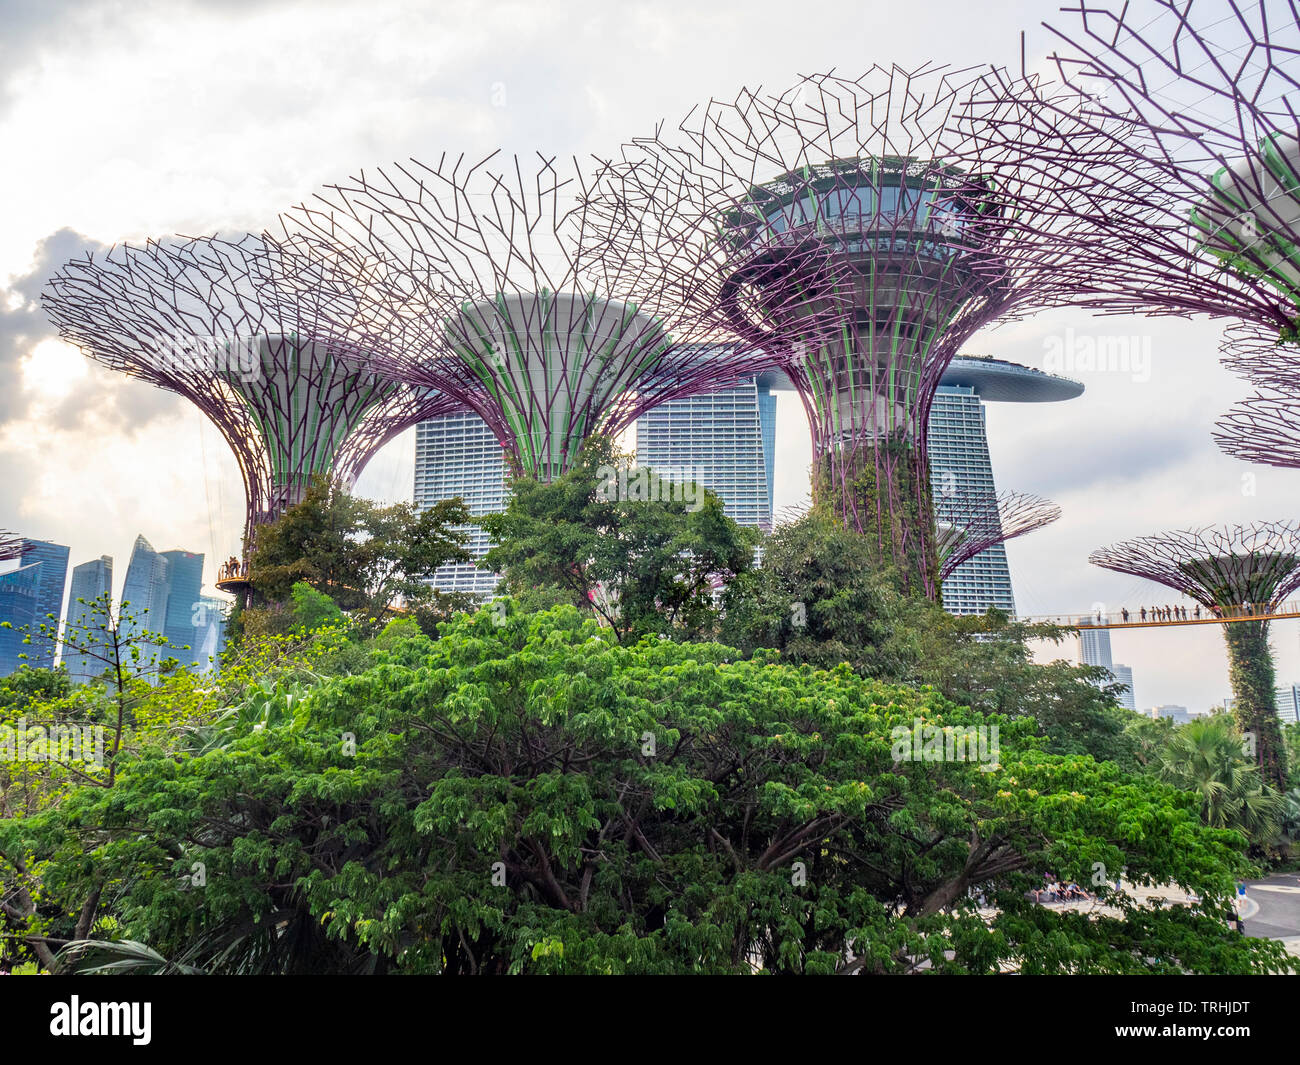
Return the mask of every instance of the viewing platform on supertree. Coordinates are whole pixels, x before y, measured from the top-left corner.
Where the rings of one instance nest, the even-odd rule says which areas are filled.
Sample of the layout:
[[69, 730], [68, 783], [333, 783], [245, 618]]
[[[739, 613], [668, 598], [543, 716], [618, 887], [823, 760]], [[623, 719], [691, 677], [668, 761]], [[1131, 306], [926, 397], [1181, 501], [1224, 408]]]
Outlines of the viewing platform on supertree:
[[938, 530], [939, 580], [946, 579], [957, 567], [996, 544], [1005, 542], [1045, 526], [1059, 519], [1062, 511], [1057, 504], [1036, 495], [1011, 491], [999, 493], [971, 491], [961, 493], [948, 502]]
[[1059, 48], [1050, 56], [1057, 78], [1038, 82], [1033, 95], [991, 76], [971, 104], [971, 121], [989, 131], [985, 150], [996, 181], [998, 151], [1005, 151], [1021, 172], [1037, 175], [1005, 191], [1010, 206], [1051, 216], [1051, 234], [1064, 251], [1052, 287], [1064, 301], [1111, 313], [1220, 317], [1277, 341], [1294, 345], [1300, 305], [1300, 148], [1295, 93], [1300, 66], [1300, 31], [1293, 3], [1290, 17], [1271, 17], [1267, 5], [1236, 0], [1197, 3], [1193, 0], [1109, 1], [1064, 9], [1077, 17], [1064, 28], [1049, 24]]
[[[733, 101], [711, 101], [676, 127], [632, 142], [602, 176], [600, 192], [618, 253], [666, 279], [682, 299], [744, 342], [775, 354], [799, 393], [810, 423], [814, 460], [813, 502], [875, 540], [882, 564], [894, 566], [903, 587], [932, 596], [938, 593], [939, 564], [924, 437], [934, 394], [949, 363], [975, 332], [994, 321], [1035, 307], [1041, 279], [1050, 275], [1055, 248], [1037, 240], [1043, 220], [1032, 212], [1007, 213], [1003, 187], [1018, 180], [1004, 155], [1000, 186], [984, 179], [979, 134], [959, 135], [955, 123], [980, 80], [978, 70], [952, 71], [926, 65], [915, 70], [874, 67], [857, 79], [814, 74], [775, 96], [743, 90]], [[952, 158], [952, 147], [964, 149], [964, 162]]]
[[579, 167], [539, 156], [534, 165], [506, 158], [500, 170], [491, 169], [493, 155], [473, 164], [444, 157], [432, 166], [416, 162], [363, 173], [287, 213], [286, 222], [383, 264], [388, 273], [379, 290], [389, 336], [370, 364], [378, 374], [412, 386], [445, 390], [479, 415], [501, 443], [516, 473], [547, 482], [570, 468], [586, 440], [596, 433], [615, 436], [645, 411], [668, 400], [732, 387], [770, 364], [759, 354], [716, 345], [710, 358], [700, 358], [698, 344], [719, 339], [720, 331], [682, 306], [658, 279], [609, 254], [607, 224], [584, 205], [587, 179]]
[[247, 235], [233, 241], [211, 236], [119, 245], [101, 255], [70, 260], [50, 281], [42, 298], [46, 313], [64, 338], [100, 364], [180, 395], [196, 406], [219, 429], [238, 462], [246, 493], [244, 551], [248, 552], [256, 527], [274, 520], [302, 497], [313, 476], [334, 476], [350, 486], [368, 459], [396, 433], [427, 418], [462, 408], [449, 396], [406, 388], [374, 372], [367, 361], [376, 342], [370, 319], [371, 265], [308, 238]]
[[[1153, 581], [1181, 592], [1215, 614], [1232, 615], [1246, 608], [1259, 615], [1271, 615], [1300, 585], [1300, 525], [1286, 521], [1169, 532], [1130, 540], [1094, 552], [1089, 559], [1094, 565]], [[1256, 757], [1265, 781], [1285, 791], [1286, 766], [1275, 702], [1275, 671], [1268, 643], [1268, 620], [1223, 621], [1235, 704], [1233, 713], [1238, 727], [1255, 738]]]

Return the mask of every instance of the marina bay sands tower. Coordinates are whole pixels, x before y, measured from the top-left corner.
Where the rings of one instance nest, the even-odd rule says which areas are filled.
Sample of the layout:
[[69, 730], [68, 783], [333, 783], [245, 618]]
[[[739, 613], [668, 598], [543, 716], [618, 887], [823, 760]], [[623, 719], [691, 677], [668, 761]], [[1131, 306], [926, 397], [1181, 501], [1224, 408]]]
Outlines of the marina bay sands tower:
[[[996, 490], [986, 430], [985, 402], [1038, 403], [1062, 401], [1080, 396], [1085, 388], [1081, 383], [1014, 363], [988, 357], [962, 355], [953, 359], [941, 378], [927, 426], [928, 448], [936, 521], [957, 517], [955, 501], [971, 497], [995, 500]], [[942, 582], [943, 607], [953, 614], [982, 614], [991, 606], [1014, 616], [1016, 609], [1004, 542], [994, 544], [955, 568]]]

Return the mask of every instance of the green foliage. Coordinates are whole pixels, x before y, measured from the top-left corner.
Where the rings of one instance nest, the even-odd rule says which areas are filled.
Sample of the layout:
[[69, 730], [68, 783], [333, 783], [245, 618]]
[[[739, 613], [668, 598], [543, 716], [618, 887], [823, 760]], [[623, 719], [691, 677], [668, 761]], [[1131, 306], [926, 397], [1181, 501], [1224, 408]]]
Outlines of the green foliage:
[[1243, 740], [1226, 715], [1215, 715], [1194, 720], [1174, 730], [1162, 755], [1159, 766], [1159, 777], [1183, 790], [1195, 793], [1199, 799], [1202, 817], [1209, 826], [1235, 829], [1252, 839], [1267, 841], [1276, 831], [1283, 808], [1282, 797], [1262, 780], [1257, 764], [1243, 753]]
[[725, 615], [720, 638], [748, 653], [764, 647], [780, 650], [785, 660], [829, 669], [844, 661], [867, 677], [936, 687], [945, 697], [982, 712], [1035, 718], [1056, 753], [1085, 753], [1135, 769], [1133, 746], [1124, 731], [1135, 716], [1117, 706], [1118, 687], [1103, 670], [1061, 663], [1036, 664], [1030, 644], [1034, 639], [1060, 643], [1074, 631], [1052, 626], [1014, 624], [995, 611], [977, 618], [948, 615], [938, 604], [898, 593], [892, 580], [877, 567], [870, 538], [855, 534], [814, 513], [795, 523], [780, 528], [764, 541], [761, 566], [738, 577], [724, 592]]
[[1257, 762], [1264, 781], [1282, 791], [1287, 787], [1287, 762], [1275, 700], [1276, 675], [1272, 654], [1268, 645], [1268, 622], [1236, 622], [1223, 626], [1229, 661], [1229, 676], [1234, 696], [1233, 716], [1240, 732], [1254, 736]]
[[[937, 583], [938, 560], [929, 466], [917, 453], [915, 445], [902, 434], [895, 434], [891, 439], [879, 439], [872, 445], [838, 452], [833, 462], [826, 455], [816, 460], [813, 471], [813, 498], [820, 501], [818, 508], [827, 520], [842, 523], [842, 515], [856, 514], [858, 527], [865, 531], [863, 547], [870, 553], [872, 569], [889, 578], [902, 592], [917, 597], [925, 595], [927, 573], [932, 583]], [[846, 471], [842, 479], [837, 471]]]
[[528, 609], [542, 609], [565, 602], [597, 616], [627, 643], [649, 634], [701, 639], [714, 633], [717, 621], [712, 589], [748, 569], [758, 534], [726, 517], [718, 497], [696, 485], [673, 485], [648, 471], [640, 483], [651, 498], [622, 498], [609, 473], [627, 462], [604, 437], [589, 439], [572, 470], [546, 485], [523, 477], [512, 482], [512, 496], [505, 513], [479, 519], [497, 546], [486, 555], [485, 567], [503, 574], [502, 590], [519, 597]]
[[335, 601], [327, 595], [314, 589], [305, 582], [299, 581], [292, 586], [291, 593], [293, 608], [293, 617], [296, 630], [309, 631], [329, 627], [346, 627], [346, 617]]
[[[124, 767], [115, 789], [78, 789], [54, 809], [0, 824], [0, 854], [25, 854], [40, 872], [46, 907], [70, 915], [107, 882], [124, 946], [90, 957], [215, 972], [607, 973], [768, 972], [1252, 972], [1293, 968], [1279, 945], [1230, 932], [1234, 878], [1245, 871], [1239, 834], [1201, 825], [1192, 796], [1080, 755], [1045, 754], [1031, 720], [985, 717], [928, 692], [862, 678], [845, 665], [826, 673], [713, 644], [685, 645], [652, 637], [629, 647], [569, 606], [530, 616], [505, 607], [444, 623], [439, 640], [391, 626], [363, 672], [318, 681], [293, 712], [194, 758], [147, 750]], [[1192, 908], [1149, 909], [1100, 888], [1116, 911], [1095, 917], [1035, 905], [1024, 896], [1047, 872], [1088, 882], [1099, 863], [1140, 884], [1178, 883], [1201, 898]], [[998, 762], [894, 760], [892, 731], [920, 721], [940, 727], [1000, 727]], [[983, 892], [997, 911], [978, 913], [969, 894]]]
[[724, 592], [725, 613], [719, 638], [749, 653], [760, 647], [779, 650], [786, 661], [829, 669], [844, 661], [866, 675], [894, 679], [906, 677], [921, 656], [920, 640], [908, 623], [918, 608], [897, 592], [891, 579], [878, 568], [868, 538], [847, 530], [817, 513], [780, 528], [763, 541], [761, 565], [740, 575]]
[[250, 574], [258, 604], [241, 613], [235, 631], [265, 634], [317, 627], [333, 618], [323, 598], [311, 598], [295, 588], [302, 583], [352, 616], [365, 631], [375, 630], [399, 602], [431, 632], [438, 621], [469, 604], [465, 597], [436, 591], [424, 579], [444, 563], [469, 561], [464, 534], [454, 528], [469, 522], [468, 510], [460, 499], [443, 501], [423, 509], [404, 503], [382, 506], [350, 496], [338, 486], [318, 476], [298, 504], [289, 508], [277, 522], [259, 529], [250, 562]]

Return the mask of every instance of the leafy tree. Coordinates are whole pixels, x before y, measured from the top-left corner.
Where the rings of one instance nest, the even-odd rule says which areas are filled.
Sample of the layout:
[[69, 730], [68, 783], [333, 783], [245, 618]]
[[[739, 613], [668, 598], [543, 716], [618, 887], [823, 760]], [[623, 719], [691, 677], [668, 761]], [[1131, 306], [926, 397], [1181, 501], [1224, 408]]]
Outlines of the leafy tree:
[[[483, 565], [503, 574], [503, 591], [521, 596], [530, 608], [565, 601], [597, 616], [628, 642], [650, 633], [695, 638], [714, 634], [717, 619], [713, 590], [749, 568], [758, 534], [725, 516], [720, 499], [698, 485], [669, 483], [648, 470], [633, 471], [629, 482], [626, 461], [605, 438], [590, 439], [572, 470], [546, 485], [523, 477], [512, 482], [512, 496], [505, 512], [479, 519], [497, 545], [488, 554]], [[625, 493], [614, 471], [621, 468], [632, 489]]]
[[892, 578], [877, 564], [878, 551], [863, 537], [816, 513], [777, 530], [763, 542], [761, 566], [741, 574], [724, 592], [725, 615], [720, 638], [750, 653], [758, 648], [778, 649], [787, 660], [828, 669], [844, 661], [866, 675], [895, 679], [905, 677], [922, 655], [919, 640], [907, 623], [919, 607], [899, 593]]
[[[55, 809], [0, 825], [0, 852], [23, 852], [42, 865], [47, 901], [71, 914], [99, 876], [111, 879], [117, 948], [97, 937], [68, 951], [100, 968], [112, 956], [146, 971], [499, 973], [840, 972], [1264, 972], [1295, 968], [1280, 945], [1230, 931], [1234, 878], [1246, 871], [1240, 834], [1201, 825], [1194, 797], [1087, 757], [1044, 754], [1032, 721], [983, 717], [929, 692], [861, 678], [845, 665], [829, 672], [777, 664], [761, 652], [746, 660], [730, 647], [649, 638], [629, 647], [569, 606], [533, 616], [506, 607], [446, 622], [435, 642], [405, 626], [388, 630], [368, 670], [319, 682], [295, 714], [195, 758], [145, 752], [124, 771], [113, 793], [83, 788]], [[1098, 888], [1115, 912], [1090, 916], [1036, 905], [1025, 894], [1049, 872], [1091, 883], [1099, 866], [1141, 884], [1180, 883], [1200, 899], [1189, 907], [1149, 908], [1105, 885]], [[935, 728], [1000, 727], [995, 761], [904, 759], [898, 745], [919, 721]], [[983, 893], [993, 910], [980, 913], [972, 896]]]
[[311, 603], [293, 589], [300, 583], [327, 597], [367, 628], [376, 628], [399, 603], [431, 630], [436, 621], [469, 604], [465, 596], [436, 591], [426, 579], [444, 563], [469, 561], [465, 534], [454, 527], [469, 523], [468, 510], [460, 499], [445, 500], [423, 509], [407, 503], [382, 506], [350, 496], [336, 484], [319, 477], [314, 480], [301, 502], [289, 508], [279, 520], [258, 530], [249, 570], [258, 605], [241, 613], [233, 628], [236, 633], [285, 631], [316, 619], [323, 605], [319, 599]]
[[1281, 726], [1284, 746], [1286, 751], [1286, 762], [1288, 774], [1288, 783], [1291, 790], [1300, 786], [1300, 723], [1294, 722], [1287, 722]]
[[1015, 623], [993, 609], [985, 615], [960, 617], [948, 614], [936, 604], [917, 604], [914, 617], [923, 653], [907, 680], [936, 687], [947, 697], [981, 712], [1033, 717], [1048, 740], [1049, 750], [1064, 754], [1088, 754], [1099, 760], [1111, 760], [1130, 770], [1137, 768], [1133, 743], [1125, 728], [1138, 716], [1120, 707], [1117, 700], [1122, 688], [1105, 669], [1076, 665], [1059, 660], [1044, 664], [1035, 661], [1031, 641], [1037, 640], [1055, 644], [1074, 637], [1074, 630], [1056, 626]]
[[[76, 787], [110, 787], [121, 767], [148, 749], [174, 757], [209, 746], [220, 747], [241, 728], [249, 732], [259, 724], [281, 722], [275, 698], [305, 691], [305, 686], [367, 662], [366, 653], [338, 628], [248, 639], [226, 656], [220, 673], [199, 675], [191, 669], [169, 668], [151, 678], [137, 676], [129, 669], [105, 671], [105, 684], [72, 685], [63, 671], [23, 669], [0, 682], [0, 742], [21, 724], [29, 741], [53, 725], [103, 727], [105, 736], [102, 764], [65, 756], [0, 760], [0, 818], [15, 818], [58, 807]], [[115, 927], [114, 916], [99, 913], [100, 891], [112, 885], [105, 879], [97, 885], [92, 876], [78, 905], [66, 911], [46, 894], [46, 866], [24, 850], [0, 848], [0, 968], [12, 971], [34, 959], [49, 969], [60, 938], [77, 938]], [[136, 630], [129, 612], [123, 611], [96, 640], [106, 661], [132, 662], [131, 643], [136, 640], [151, 649], [138, 656], [146, 663], [156, 656], [159, 635]]]
[[1161, 779], [1198, 796], [1202, 815], [1206, 823], [1214, 827], [1237, 829], [1255, 841], [1266, 841], [1276, 829], [1283, 807], [1281, 796], [1262, 780], [1258, 764], [1244, 754], [1242, 738], [1227, 715], [1214, 715], [1194, 720], [1174, 730], [1161, 757], [1159, 771]]
[[1124, 728], [1132, 751], [1133, 759], [1139, 769], [1158, 773], [1162, 755], [1172, 736], [1175, 727], [1171, 719], [1164, 717], [1153, 718], [1139, 714], [1133, 715]]
[[995, 611], [979, 617], [954, 617], [935, 603], [898, 593], [894, 580], [875, 565], [877, 550], [864, 536], [848, 531], [815, 513], [778, 529], [764, 541], [761, 566], [740, 576], [727, 588], [721, 638], [749, 653], [764, 647], [778, 649], [786, 660], [829, 669], [844, 661], [866, 676], [936, 687], [944, 696], [981, 712], [1034, 717], [1058, 753], [1087, 753], [1134, 769], [1132, 743], [1124, 733], [1133, 716], [1115, 701], [1120, 688], [1104, 670], [1058, 662], [1046, 666], [1035, 662], [1031, 640], [1059, 643], [1074, 632], [1057, 626], [1017, 624]]

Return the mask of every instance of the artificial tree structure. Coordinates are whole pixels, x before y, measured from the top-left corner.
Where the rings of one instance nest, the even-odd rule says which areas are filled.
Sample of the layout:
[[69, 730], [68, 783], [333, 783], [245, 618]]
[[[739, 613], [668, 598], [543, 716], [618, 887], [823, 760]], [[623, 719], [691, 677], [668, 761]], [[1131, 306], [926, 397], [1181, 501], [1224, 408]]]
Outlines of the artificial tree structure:
[[1226, 453], [1250, 462], [1290, 468], [1300, 468], [1300, 353], [1275, 342], [1261, 343], [1258, 335], [1252, 338], [1239, 339], [1231, 344], [1223, 362], [1231, 369], [1246, 378], [1257, 388], [1253, 395], [1235, 406], [1219, 419], [1214, 435], [1216, 442]]
[[971, 94], [983, 84], [978, 72], [925, 68], [874, 67], [858, 78], [814, 75], [775, 95], [744, 91], [731, 101], [711, 101], [672, 129], [632, 142], [605, 171], [599, 193], [618, 253], [666, 279], [679, 297], [737, 337], [774, 354], [795, 386], [808, 414], [814, 454], [813, 503], [874, 540], [881, 563], [894, 566], [903, 588], [934, 596], [941, 576], [924, 433], [935, 392], [948, 363], [978, 329], [1035, 305], [1041, 278], [1049, 276], [1057, 245], [1037, 239], [1044, 222], [1031, 210], [1009, 213], [1003, 188], [1019, 180], [1003, 154], [999, 185], [984, 177], [980, 137], [957, 132]]
[[1235, 704], [1233, 713], [1240, 730], [1255, 737], [1256, 755], [1264, 779], [1280, 790], [1286, 790], [1286, 759], [1275, 702], [1275, 670], [1268, 640], [1269, 622], [1260, 616], [1272, 613], [1300, 584], [1300, 525], [1286, 521], [1169, 532], [1125, 541], [1094, 552], [1089, 561], [1101, 567], [1154, 581], [1183, 593], [1225, 620], [1223, 627]]
[[707, 343], [720, 337], [720, 330], [676, 301], [656, 277], [609, 252], [608, 222], [586, 206], [589, 180], [578, 165], [540, 156], [531, 164], [514, 157], [494, 163], [495, 154], [474, 163], [444, 157], [432, 165], [413, 161], [359, 174], [288, 213], [286, 222], [367, 260], [382, 264], [388, 275], [379, 289], [387, 339], [370, 362], [377, 372], [410, 386], [445, 390], [478, 414], [499, 440], [516, 474], [547, 482], [572, 467], [585, 441], [594, 434], [617, 435], [644, 411], [667, 400], [728, 387], [771, 364], [761, 353]]
[[1229, 410], [1218, 422], [1214, 434], [1215, 440], [1226, 453], [1250, 462], [1290, 468], [1300, 468], [1300, 388], [1294, 391], [1261, 391]]
[[996, 493], [989, 491], [967, 491], [948, 497], [940, 496], [936, 507], [938, 522], [939, 578], [944, 580], [961, 565], [991, 547], [1039, 529], [1057, 520], [1062, 514], [1057, 504], [1033, 494], [1011, 491]]
[[1300, 305], [1300, 140], [1295, 102], [1300, 62], [1300, 29], [1294, 0], [1276, 6], [1244, 0], [1154, 0], [1089, 2], [1063, 10], [1077, 18], [1048, 27], [1056, 39], [1055, 80], [1026, 83], [990, 74], [972, 98], [962, 127], [983, 130], [982, 159], [995, 179], [1003, 164], [1024, 178], [1003, 189], [1015, 209], [1041, 213], [1063, 251], [1050, 284], [1060, 299], [1106, 312], [1227, 318], [1236, 343], [1245, 338], [1294, 346]]
[[273, 520], [299, 500], [315, 475], [335, 476], [349, 486], [374, 452], [401, 430], [434, 415], [461, 408], [447, 395], [407, 388], [375, 373], [366, 361], [377, 341], [370, 327], [373, 281], [366, 262], [337, 255], [337, 250], [300, 236], [277, 238], [266, 234], [232, 240], [204, 237], [119, 245], [102, 254], [70, 260], [48, 283], [42, 303], [61, 336], [101, 364], [177, 394], [194, 404], [221, 431], [239, 465], [246, 493], [245, 549], [257, 526]]

